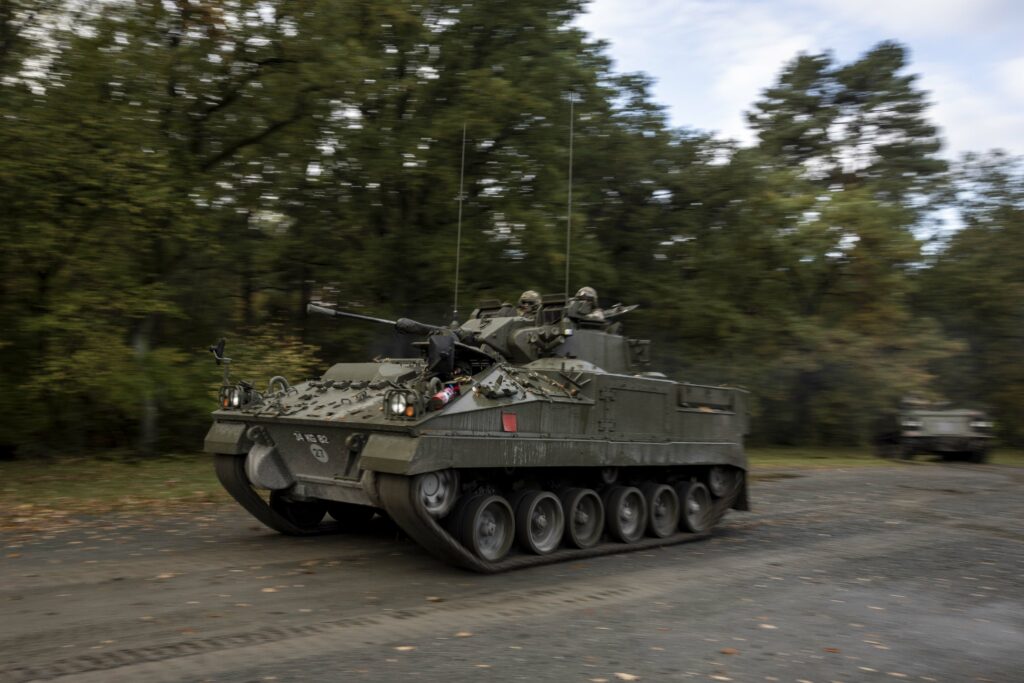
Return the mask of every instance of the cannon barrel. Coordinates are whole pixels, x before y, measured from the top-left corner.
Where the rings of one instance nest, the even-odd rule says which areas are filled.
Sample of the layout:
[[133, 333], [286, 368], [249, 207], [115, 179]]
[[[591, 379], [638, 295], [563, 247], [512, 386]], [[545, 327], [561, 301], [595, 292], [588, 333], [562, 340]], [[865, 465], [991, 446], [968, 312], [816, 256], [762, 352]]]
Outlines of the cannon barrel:
[[441, 327], [418, 322], [407, 318], [399, 318], [397, 321], [343, 311], [314, 304], [307, 303], [307, 313], [314, 313], [334, 317], [349, 318], [393, 326], [400, 333], [415, 335], [427, 335], [442, 329]]

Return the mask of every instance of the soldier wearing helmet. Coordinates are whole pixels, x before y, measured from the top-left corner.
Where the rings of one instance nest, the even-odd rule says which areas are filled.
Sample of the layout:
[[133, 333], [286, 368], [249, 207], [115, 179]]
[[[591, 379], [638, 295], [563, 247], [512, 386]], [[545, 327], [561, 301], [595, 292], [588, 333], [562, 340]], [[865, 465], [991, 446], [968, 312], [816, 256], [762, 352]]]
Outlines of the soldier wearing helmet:
[[516, 309], [516, 315], [528, 318], [535, 318], [541, 307], [541, 296], [536, 290], [528, 290], [523, 292], [518, 301]]
[[575, 320], [603, 322], [605, 318], [603, 310], [598, 307], [598, 299], [596, 290], [588, 286], [584, 286], [578, 290], [574, 297], [572, 297], [568, 303], [567, 310], [567, 316]]

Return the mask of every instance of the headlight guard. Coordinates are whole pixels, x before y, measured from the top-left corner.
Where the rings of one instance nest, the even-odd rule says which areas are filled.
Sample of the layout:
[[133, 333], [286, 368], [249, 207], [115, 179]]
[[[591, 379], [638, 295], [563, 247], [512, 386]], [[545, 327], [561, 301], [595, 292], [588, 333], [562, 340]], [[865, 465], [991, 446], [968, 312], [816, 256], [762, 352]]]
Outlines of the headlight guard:
[[385, 416], [392, 419], [415, 419], [419, 413], [419, 395], [414, 391], [402, 389], [394, 389], [387, 392], [384, 397], [384, 408]]

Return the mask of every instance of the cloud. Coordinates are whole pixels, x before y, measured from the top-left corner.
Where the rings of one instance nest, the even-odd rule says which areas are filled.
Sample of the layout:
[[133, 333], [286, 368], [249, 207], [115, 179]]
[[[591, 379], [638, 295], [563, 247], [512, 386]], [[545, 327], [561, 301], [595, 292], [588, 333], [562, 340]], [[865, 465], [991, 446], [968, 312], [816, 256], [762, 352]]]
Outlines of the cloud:
[[610, 39], [617, 70], [644, 71], [656, 77], [655, 94], [658, 100], [669, 106], [675, 124], [717, 131], [722, 135], [750, 142], [754, 137], [745, 124], [743, 112], [774, 79], [782, 65], [800, 51], [813, 49], [815, 42], [808, 31], [776, 18], [772, 8], [732, 1], [684, 0], [651, 0], [642, 4], [626, 0], [597, 0], [579, 23], [594, 36]]
[[[921, 86], [930, 92], [930, 98], [934, 103], [930, 117], [940, 128], [940, 135], [944, 138], [950, 157], [969, 151], [982, 152], [1001, 147], [1013, 154], [1024, 155], [1024, 109], [1015, 106], [997, 89], [988, 87], [986, 79], [964, 79], [942, 64], [923, 64]], [[1006, 86], [1021, 89], [1016, 94], [1024, 99], [1024, 85], [1018, 73], [1014, 81]]]
[[852, 24], [878, 29], [903, 38], [920, 37], [948, 37], [952, 34], [980, 30], [1006, 24], [1013, 17], [1021, 18], [1021, 4], [1016, 0], [887, 0], [883, 2], [837, 2], [833, 0], [802, 0], [801, 4], [817, 14], [834, 17], [848, 26]]
[[1006, 60], [997, 66], [995, 72], [998, 79], [1001, 90], [1009, 97], [1017, 101], [1018, 104], [1024, 105], [1024, 57], [1019, 57], [1014, 59]]
[[733, 0], [594, 0], [578, 23], [596, 37], [610, 40], [617, 71], [643, 71], [655, 77], [654, 98], [668, 107], [673, 124], [707, 130], [748, 143], [755, 139], [742, 116], [764, 89], [772, 84], [784, 65], [802, 51], [814, 53], [833, 49], [841, 62], [853, 60], [882, 40], [895, 39], [909, 45], [913, 59], [910, 70], [921, 75], [920, 85], [931, 92], [933, 120], [941, 126], [951, 157], [965, 151], [1000, 147], [1021, 155], [1024, 150], [1024, 75], [1024, 61], [1017, 46], [1024, 17], [1024, 4], [1015, 0], [888, 0], [884, 3], [845, 3], [832, 0], [775, 0], [768, 2]]

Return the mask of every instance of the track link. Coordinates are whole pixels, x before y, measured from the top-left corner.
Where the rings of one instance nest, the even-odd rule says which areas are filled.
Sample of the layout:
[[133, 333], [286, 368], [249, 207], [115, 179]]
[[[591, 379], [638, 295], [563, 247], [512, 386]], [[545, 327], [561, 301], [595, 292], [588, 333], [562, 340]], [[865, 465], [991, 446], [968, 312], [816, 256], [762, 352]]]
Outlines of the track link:
[[[482, 560], [464, 547], [441, 526], [423, 507], [414, 493], [413, 477], [381, 474], [378, 479], [380, 496], [388, 514], [408, 535], [427, 551], [443, 561], [475, 572], [491, 574], [566, 561], [627, 552], [700, 540], [710, 537], [710, 532], [696, 533], [678, 532], [666, 538], [645, 538], [629, 544], [604, 540], [594, 547], [583, 549], [564, 548], [546, 555], [511, 555], [497, 562]], [[712, 519], [717, 522], [734, 503], [738, 492], [713, 502]]]
[[[468, 550], [428, 513], [414, 493], [414, 477], [380, 474], [378, 478], [380, 496], [385, 510], [394, 522], [419, 545], [440, 560], [478, 573], [491, 574], [560, 562], [634, 551], [701, 540], [710, 537], [711, 532], [693, 533], [679, 532], [664, 538], [645, 538], [633, 543], [621, 543], [604, 539], [594, 547], [583, 549], [563, 548], [546, 555], [512, 554], [497, 562], [484, 561]], [[269, 528], [287, 535], [308, 536], [332, 533], [330, 528], [305, 529], [296, 525], [278, 513], [253, 489], [245, 471], [245, 458], [234, 455], [214, 455], [215, 471], [226, 491], [250, 514]], [[711, 512], [713, 523], [719, 521], [734, 503], [740, 492], [715, 501]]]

